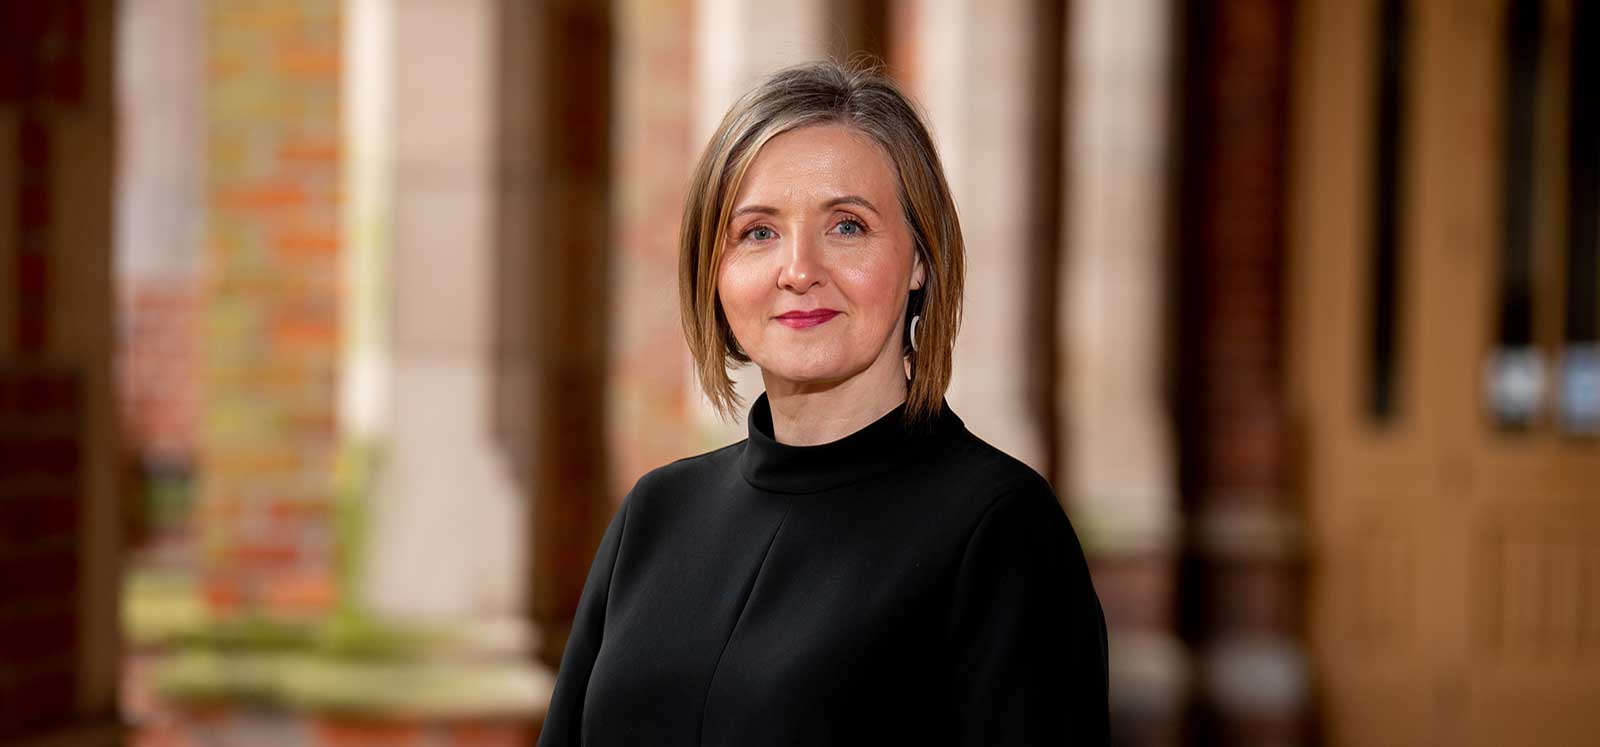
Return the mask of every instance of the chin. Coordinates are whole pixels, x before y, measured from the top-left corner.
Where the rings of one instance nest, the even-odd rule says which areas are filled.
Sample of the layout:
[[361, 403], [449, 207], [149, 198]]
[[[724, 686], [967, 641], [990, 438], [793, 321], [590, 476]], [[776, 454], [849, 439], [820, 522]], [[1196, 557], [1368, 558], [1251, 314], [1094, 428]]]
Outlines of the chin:
[[797, 384], [830, 384], [845, 380], [860, 372], [865, 367], [853, 366], [837, 359], [821, 360], [791, 360], [770, 361], [771, 365], [763, 365], [758, 361], [758, 365], [766, 376]]

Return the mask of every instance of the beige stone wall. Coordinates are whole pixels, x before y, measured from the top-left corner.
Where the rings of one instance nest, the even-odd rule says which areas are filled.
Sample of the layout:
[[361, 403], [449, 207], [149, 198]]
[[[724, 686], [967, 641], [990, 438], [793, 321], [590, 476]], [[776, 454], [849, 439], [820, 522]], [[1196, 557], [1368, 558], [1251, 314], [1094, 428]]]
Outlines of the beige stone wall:
[[364, 561], [364, 600], [386, 615], [466, 626], [478, 621], [515, 618], [523, 601], [524, 530], [529, 496], [518, 492], [509, 456], [495, 438], [497, 288], [496, 195], [501, 185], [496, 156], [499, 7], [491, 0], [464, 2], [403, 2], [392, 7], [393, 45], [383, 57], [392, 68], [393, 106], [392, 236], [380, 272], [390, 290], [385, 312], [384, 361], [389, 390], [381, 407], [383, 425], [375, 436], [382, 455], [370, 500], [371, 535]]

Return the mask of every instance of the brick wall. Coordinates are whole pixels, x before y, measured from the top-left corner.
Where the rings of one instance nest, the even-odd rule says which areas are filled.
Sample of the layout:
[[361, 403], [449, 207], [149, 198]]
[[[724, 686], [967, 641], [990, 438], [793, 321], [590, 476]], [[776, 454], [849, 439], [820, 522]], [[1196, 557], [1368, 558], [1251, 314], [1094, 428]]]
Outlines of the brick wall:
[[133, 747], [201, 747], [205, 745], [271, 745], [275, 747], [526, 747], [535, 743], [538, 735], [528, 723], [496, 719], [407, 720], [367, 720], [332, 717], [306, 717], [279, 712], [213, 707], [194, 709], [172, 714], [170, 719], [159, 725], [143, 729], [132, 742]]
[[609, 403], [613, 498], [617, 501], [646, 471], [704, 449], [689, 433], [694, 431], [688, 408], [694, 382], [677, 312], [677, 240], [683, 191], [697, 146], [691, 134], [694, 113], [691, 98], [682, 92], [693, 89], [693, 3], [683, 0], [630, 0], [618, 15], [619, 127], [617, 235], [628, 238], [619, 244], [613, 312], [616, 316], [611, 352]]
[[199, 396], [197, 295], [202, 139], [201, 20], [204, 16], [204, 0], [123, 3], [118, 9], [118, 36], [115, 66], [119, 126], [114, 210], [116, 295], [116, 381], [125, 473], [130, 480], [128, 514], [140, 524], [130, 541], [140, 562], [167, 561], [184, 564], [189, 546], [188, 509]]
[[277, 616], [317, 615], [332, 606], [333, 541], [328, 509], [336, 441], [336, 368], [338, 337], [340, 4], [315, 0], [243, 0], [210, 5], [207, 21], [206, 180], [207, 225], [201, 286], [203, 355], [201, 385], [206, 392], [198, 441], [198, 523], [206, 599], [215, 613], [262, 612]]
[[199, 397], [197, 347], [198, 326], [196, 292], [192, 278], [140, 278], [130, 284], [120, 305], [119, 352], [119, 388], [128, 444], [143, 460], [171, 464], [185, 464], [192, 460]]

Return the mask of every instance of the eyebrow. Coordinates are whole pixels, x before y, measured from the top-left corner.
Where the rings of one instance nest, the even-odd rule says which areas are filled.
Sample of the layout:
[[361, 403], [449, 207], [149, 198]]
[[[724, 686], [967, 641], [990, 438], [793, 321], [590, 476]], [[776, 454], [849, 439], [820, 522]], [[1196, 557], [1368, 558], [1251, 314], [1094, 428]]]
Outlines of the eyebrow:
[[866, 208], [876, 214], [881, 214], [879, 210], [869, 201], [863, 197], [855, 195], [846, 195], [827, 201], [823, 207], [831, 208], [846, 204], [857, 205]]
[[[828, 200], [821, 206], [825, 208], [831, 208], [847, 204], [864, 207], [876, 214], [882, 215], [875, 205], [863, 197], [856, 195], [845, 195]], [[738, 217], [746, 214], [755, 213], [767, 215], [777, 215], [780, 211], [772, 206], [758, 205], [748, 205], [736, 209], [731, 217]]]

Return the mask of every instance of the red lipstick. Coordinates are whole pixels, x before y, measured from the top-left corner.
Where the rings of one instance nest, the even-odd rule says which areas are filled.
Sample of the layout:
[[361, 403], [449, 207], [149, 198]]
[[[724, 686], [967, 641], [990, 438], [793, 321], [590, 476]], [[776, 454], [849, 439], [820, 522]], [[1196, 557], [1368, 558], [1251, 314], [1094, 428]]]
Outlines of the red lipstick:
[[839, 314], [838, 311], [826, 308], [803, 311], [795, 311], [787, 312], [776, 317], [777, 322], [794, 329], [801, 329], [813, 327], [823, 324]]

